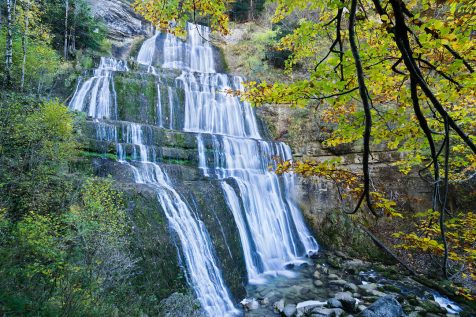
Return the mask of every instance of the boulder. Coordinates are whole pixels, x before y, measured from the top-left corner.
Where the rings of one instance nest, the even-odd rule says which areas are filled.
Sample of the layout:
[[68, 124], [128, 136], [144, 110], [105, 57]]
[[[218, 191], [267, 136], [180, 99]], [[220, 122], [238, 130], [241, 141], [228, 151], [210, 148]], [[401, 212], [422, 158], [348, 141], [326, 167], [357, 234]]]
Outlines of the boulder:
[[297, 311], [296, 315], [297, 317], [308, 316], [311, 314], [314, 309], [318, 308], [322, 308], [327, 302], [316, 301], [314, 300], [308, 300], [310, 301], [306, 301], [298, 303], [296, 307]]
[[313, 282], [314, 286], [318, 287], [322, 287], [323, 286], [323, 282], [320, 280], [314, 280]]
[[340, 292], [335, 295], [335, 299], [337, 299], [342, 305], [345, 310], [352, 312], [356, 309], [355, 308], [357, 301], [355, 298], [353, 298], [351, 293], [349, 292]]
[[374, 303], [362, 312], [361, 315], [363, 317], [403, 317], [404, 315], [402, 307], [400, 303], [392, 296], [386, 296], [380, 298]]
[[321, 276], [320, 272], [316, 270], [313, 274], [313, 278], [316, 279], [320, 279], [321, 277]]
[[359, 285], [358, 287], [360, 291], [361, 290], [363, 293], [368, 294], [372, 291], [377, 289], [378, 285], [375, 283], [370, 283], [368, 284]]
[[350, 291], [354, 293], [358, 291], [358, 287], [353, 283], [349, 283], [351, 282], [344, 284], [344, 290], [346, 290]]
[[329, 274], [328, 277], [329, 280], [337, 280], [340, 278], [335, 274]]
[[332, 298], [327, 301], [327, 307], [330, 308], [341, 308], [343, 307], [341, 302], [335, 298]]

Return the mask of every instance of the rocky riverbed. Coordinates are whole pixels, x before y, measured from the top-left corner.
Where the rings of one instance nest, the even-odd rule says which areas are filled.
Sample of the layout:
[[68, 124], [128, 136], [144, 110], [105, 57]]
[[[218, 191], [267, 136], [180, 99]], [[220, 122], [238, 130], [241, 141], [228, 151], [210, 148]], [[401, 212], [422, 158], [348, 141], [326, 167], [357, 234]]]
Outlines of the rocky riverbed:
[[444, 317], [459, 316], [475, 316], [470, 307], [465, 307], [464, 303], [457, 305], [447, 300], [436, 292], [424, 286], [405, 274], [398, 266], [377, 264], [350, 258], [340, 252], [320, 252], [317, 258], [307, 263], [288, 266], [288, 276], [273, 276], [266, 284], [256, 285], [249, 285], [247, 289], [248, 297], [241, 302], [247, 317], [276, 316], [296, 317], [307, 316], [317, 317], [362, 316], [370, 317], [379, 316]]

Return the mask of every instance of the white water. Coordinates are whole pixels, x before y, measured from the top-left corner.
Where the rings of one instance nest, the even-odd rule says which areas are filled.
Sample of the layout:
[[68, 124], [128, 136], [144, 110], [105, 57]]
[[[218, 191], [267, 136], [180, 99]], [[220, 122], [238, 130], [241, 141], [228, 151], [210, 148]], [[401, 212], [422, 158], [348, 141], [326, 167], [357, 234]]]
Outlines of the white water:
[[111, 114], [116, 112], [117, 104], [113, 81], [112, 77], [113, 71], [128, 71], [127, 63], [111, 58], [101, 57], [100, 64], [98, 68], [94, 70], [93, 76], [83, 83], [79, 82], [75, 93], [69, 105], [70, 109], [77, 111], [85, 111], [90, 117], [97, 118], [111, 118]]
[[[164, 34], [157, 33], [151, 38], [145, 41], [138, 54], [137, 61], [141, 64], [149, 66], [154, 66], [154, 64], [159, 64], [164, 68], [172, 68], [185, 69], [189, 71], [204, 72], [215, 72], [214, 67], [213, 50], [209, 40], [209, 31], [207, 27], [199, 25], [187, 23], [187, 31], [188, 35], [186, 41], [184, 41], [177, 37], [168, 33]], [[157, 38], [161, 36], [165, 38], [157, 44]], [[160, 52], [156, 51], [159, 44], [160, 46]]]
[[[294, 200], [294, 179], [291, 174], [280, 177], [269, 171], [269, 166], [273, 164], [273, 156], [285, 160], [292, 159], [289, 147], [282, 143], [275, 143], [263, 140], [259, 132], [255, 116], [250, 105], [226, 93], [227, 89], [238, 90], [243, 88], [241, 78], [217, 73], [213, 61], [211, 47], [207, 40], [209, 31], [206, 27], [188, 24], [189, 36], [186, 42], [167, 34], [164, 49], [164, 59], [162, 67], [183, 69], [182, 74], [176, 79], [176, 86], [185, 90], [185, 107], [184, 130], [199, 133], [197, 139], [200, 166], [205, 175], [222, 179], [233, 178], [238, 188], [234, 188], [225, 182], [222, 183], [224, 193], [239, 230], [250, 282], [262, 282], [267, 274], [286, 274], [285, 267], [287, 263], [303, 261], [305, 256], [318, 250], [318, 245], [308, 230]], [[208, 145], [213, 157], [209, 157], [204, 139], [212, 137]], [[173, 113], [173, 104], [171, 99], [169, 104]], [[208, 161], [214, 161], [210, 167]], [[184, 49], [192, 54], [184, 53]]]

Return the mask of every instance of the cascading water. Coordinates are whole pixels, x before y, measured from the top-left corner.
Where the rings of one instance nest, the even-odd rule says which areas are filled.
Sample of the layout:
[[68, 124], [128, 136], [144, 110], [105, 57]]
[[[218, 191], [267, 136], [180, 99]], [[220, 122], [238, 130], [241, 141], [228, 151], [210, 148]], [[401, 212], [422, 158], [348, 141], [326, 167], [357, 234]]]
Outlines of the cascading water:
[[94, 70], [93, 78], [92, 77], [83, 83], [79, 82], [75, 93], [69, 105], [70, 109], [78, 111], [87, 111], [88, 116], [95, 118], [110, 118], [112, 113], [117, 111], [117, 104], [114, 91], [114, 84], [112, 78], [113, 71], [128, 71], [127, 63], [110, 58], [101, 57], [100, 64], [98, 68]]
[[[242, 89], [242, 78], [218, 73], [214, 63], [213, 50], [209, 40], [209, 29], [203, 26], [188, 24], [188, 39], [184, 41], [169, 34], [156, 33], [153, 37], [145, 41], [136, 60], [147, 67], [147, 71], [154, 75], [157, 92], [155, 122], [158, 127], [170, 129], [183, 129], [184, 133], [192, 133], [196, 138], [199, 166], [205, 176], [218, 180], [222, 187], [223, 194], [237, 226], [243, 250], [249, 283], [265, 281], [268, 274], [286, 273], [285, 267], [287, 263], [303, 261], [308, 254], [317, 251], [318, 245], [307, 229], [293, 196], [294, 179], [292, 175], [279, 176], [269, 171], [269, 166], [275, 164], [274, 158], [291, 159], [289, 147], [282, 143], [262, 140], [253, 110], [249, 104], [225, 93], [227, 89], [237, 90]], [[158, 164], [161, 154], [154, 142], [151, 127], [143, 124], [117, 120], [128, 120], [118, 116], [116, 93], [114, 86], [114, 72], [128, 72], [127, 63], [109, 58], [103, 58], [91, 78], [79, 84], [70, 105], [71, 109], [85, 112], [94, 119], [97, 140], [116, 144], [117, 159], [133, 171], [135, 182], [153, 187], [170, 225], [179, 240], [189, 280], [203, 308], [210, 317], [234, 316], [240, 313], [234, 306], [222, 276], [209, 233], [198, 215], [176, 190], [165, 170]], [[183, 71], [177, 78], [176, 71], [166, 71], [167, 68], [177, 68]], [[227, 243], [228, 252], [232, 255]]]
[[[141, 64], [152, 66], [155, 64], [160, 65], [164, 68], [174, 68], [185, 69], [189, 71], [204, 72], [215, 72], [213, 68], [214, 62], [212, 46], [208, 40], [209, 36], [209, 31], [207, 27], [200, 25], [188, 23], [187, 26], [187, 40], [183, 41], [179, 38], [168, 33], [165, 34], [157, 33], [151, 38], [145, 41], [138, 54], [137, 61]], [[157, 41], [159, 37], [164, 37], [163, 41]]]
[[[214, 62], [209, 60], [211, 47], [208, 41], [210, 31], [205, 27], [188, 24], [189, 37], [186, 43], [168, 34], [165, 46], [169, 49], [161, 67], [179, 68], [184, 70], [176, 81], [176, 86], [185, 90], [185, 109], [184, 130], [199, 133], [197, 137], [200, 165], [206, 176], [212, 176], [221, 179], [234, 178], [240, 191], [236, 193], [231, 186], [223, 182], [223, 189], [230, 208], [233, 212], [240, 233], [250, 283], [262, 281], [263, 274], [285, 273], [286, 263], [300, 261], [305, 255], [318, 251], [317, 243], [308, 230], [292, 196], [294, 180], [291, 175], [280, 177], [267, 170], [275, 157], [285, 160], [292, 159], [289, 148], [285, 144], [265, 141], [260, 136], [254, 113], [248, 103], [241, 102], [238, 97], [227, 95], [225, 91], [229, 89], [238, 90], [243, 88], [241, 77], [216, 73]], [[214, 166], [208, 166], [207, 150], [202, 133], [211, 134]], [[197, 54], [191, 56], [181, 53], [184, 47]], [[189, 65], [200, 65], [193, 68]]]
[[[282, 143], [274, 143], [261, 140], [253, 111], [248, 103], [240, 102], [239, 98], [227, 95], [224, 91], [242, 89], [242, 79], [221, 74], [192, 74], [184, 72], [180, 77], [185, 91], [185, 122], [184, 129], [188, 131], [210, 133], [212, 137], [213, 160], [214, 164], [211, 168], [207, 165], [207, 155], [202, 136], [197, 137], [201, 166], [207, 175], [213, 175], [221, 179], [234, 178], [239, 186], [239, 193], [235, 192], [231, 186], [223, 182], [224, 192], [239, 229], [246, 260], [249, 282], [259, 282], [263, 273], [283, 272], [286, 263], [297, 261], [309, 252], [317, 252], [318, 245], [306, 227], [292, 196], [294, 179], [290, 174], [280, 178], [275, 174], [268, 171], [269, 167], [273, 162], [272, 158], [277, 157], [283, 160], [292, 159], [289, 147]], [[241, 205], [237, 197], [241, 195]]]

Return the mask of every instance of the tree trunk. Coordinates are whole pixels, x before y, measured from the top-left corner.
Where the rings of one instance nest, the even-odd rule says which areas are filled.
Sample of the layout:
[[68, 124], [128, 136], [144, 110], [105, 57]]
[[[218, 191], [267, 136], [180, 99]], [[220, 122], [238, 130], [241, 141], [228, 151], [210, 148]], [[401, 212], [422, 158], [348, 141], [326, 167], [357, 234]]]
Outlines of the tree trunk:
[[5, 83], [6, 87], [11, 87], [12, 66], [13, 62], [13, 52], [12, 29], [12, 0], [6, 0], [7, 8], [7, 29], [6, 40], [5, 63]]
[[65, 0], [65, 24], [64, 43], [64, 58], [67, 59], [68, 55], [68, 26], [69, 8], [69, 0]]
[[248, 16], [248, 20], [251, 21], [254, 19], [254, 5], [253, 0], [250, 0], [249, 9]]
[[22, 38], [23, 59], [22, 63], [21, 84], [21, 88], [22, 92], [24, 90], [25, 78], [26, 58], [27, 56], [27, 39], [29, 27], [29, 15], [30, 5], [29, 0], [26, 0], [26, 3], [24, 9], [24, 20], [25, 26]]

